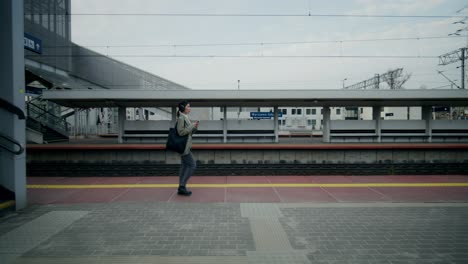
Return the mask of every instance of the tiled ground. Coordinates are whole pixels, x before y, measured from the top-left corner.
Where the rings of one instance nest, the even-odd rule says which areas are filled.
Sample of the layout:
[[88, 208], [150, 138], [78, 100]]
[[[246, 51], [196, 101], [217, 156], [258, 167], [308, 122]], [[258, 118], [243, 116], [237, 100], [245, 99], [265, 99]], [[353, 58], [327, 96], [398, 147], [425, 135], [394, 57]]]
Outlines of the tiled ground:
[[279, 263], [321, 264], [344, 263], [352, 264], [437, 263], [468, 263], [468, 203], [447, 204], [439, 203], [410, 204], [406, 203], [296, 203], [262, 203], [250, 204], [228, 203], [172, 203], [152, 202], [130, 202], [34, 205], [23, 210], [0, 218], [0, 263], [59, 263], [63, 264], [78, 263], [139, 263], [143, 264], [156, 263], [243, 263], [247, 264]]

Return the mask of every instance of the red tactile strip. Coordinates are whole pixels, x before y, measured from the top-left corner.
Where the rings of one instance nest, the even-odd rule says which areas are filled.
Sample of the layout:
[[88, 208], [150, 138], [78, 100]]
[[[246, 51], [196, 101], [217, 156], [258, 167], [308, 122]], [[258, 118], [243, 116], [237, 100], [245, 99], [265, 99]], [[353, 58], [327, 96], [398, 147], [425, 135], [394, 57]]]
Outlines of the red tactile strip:
[[[189, 187], [194, 193], [189, 197], [177, 196], [176, 191], [179, 177], [68, 177], [31, 177], [27, 179], [28, 184], [49, 185], [83, 185], [81, 189], [36, 189], [32, 188], [28, 189], [28, 199], [30, 203], [46, 204], [55, 203], [91, 203], [124, 202], [262, 202], [402, 202], [468, 202], [468, 187], [343, 187], [297, 186], [291, 187], [275, 186], [228, 187], [223, 184], [311, 184], [399, 183], [468, 183], [468, 176], [458, 175], [443, 175], [423, 176], [406, 175], [402, 176], [218, 176], [194, 176], [189, 181]], [[86, 185], [95, 185], [97, 184], [174, 184], [174, 187], [166, 187], [136, 188], [125, 186], [117, 188], [86, 188]], [[196, 187], [190, 186], [190, 184], [213, 184], [218, 186], [209, 187], [205, 186]]]

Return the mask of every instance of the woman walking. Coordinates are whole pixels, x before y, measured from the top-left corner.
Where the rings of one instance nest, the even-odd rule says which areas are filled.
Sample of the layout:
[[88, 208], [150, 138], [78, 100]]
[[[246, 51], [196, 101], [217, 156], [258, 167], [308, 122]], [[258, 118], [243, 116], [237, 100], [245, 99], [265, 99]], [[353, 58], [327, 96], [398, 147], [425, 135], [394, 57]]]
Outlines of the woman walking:
[[177, 131], [180, 136], [184, 136], [188, 135], [187, 143], [184, 151], [181, 155], [181, 163], [179, 184], [178, 193], [180, 195], [189, 196], [193, 193], [185, 188], [188, 180], [193, 174], [196, 168], [196, 163], [193, 158], [191, 151], [192, 143], [192, 134], [197, 131], [198, 126], [199, 122], [197, 121], [192, 124], [188, 116], [191, 110], [189, 102], [184, 100], [178, 104], [177, 123]]

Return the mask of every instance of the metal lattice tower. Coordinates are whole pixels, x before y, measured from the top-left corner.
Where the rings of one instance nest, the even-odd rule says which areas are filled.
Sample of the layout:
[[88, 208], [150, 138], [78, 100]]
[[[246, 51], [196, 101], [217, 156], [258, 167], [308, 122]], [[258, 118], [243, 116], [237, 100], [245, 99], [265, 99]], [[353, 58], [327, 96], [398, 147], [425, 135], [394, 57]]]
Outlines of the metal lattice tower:
[[369, 79], [349, 86], [344, 87], [344, 89], [365, 89], [369, 88], [374, 89], [379, 89], [380, 87], [380, 83], [382, 82], [386, 82], [391, 79], [395, 79], [395, 77], [397, 77], [401, 76], [403, 69], [404, 68], [400, 68], [387, 72], [383, 74], [376, 74], [375, 77]]
[[467, 59], [466, 52], [468, 48], [466, 47], [459, 49], [439, 56], [439, 65], [443, 66], [459, 61], [461, 61], [461, 89], [465, 89], [465, 60]]

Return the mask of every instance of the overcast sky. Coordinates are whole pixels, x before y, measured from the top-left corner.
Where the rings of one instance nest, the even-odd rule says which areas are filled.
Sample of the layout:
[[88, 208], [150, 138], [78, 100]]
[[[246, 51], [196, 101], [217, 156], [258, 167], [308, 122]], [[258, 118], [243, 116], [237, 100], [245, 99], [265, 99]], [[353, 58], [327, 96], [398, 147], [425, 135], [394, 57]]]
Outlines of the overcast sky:
[[[131, 15], [127, 16], [93, 16], [77, 15], [72, 17], [72, 41], [83, 46], [106, 46], [110, 47], [89, 47], [96, 51], [111, 55], [159, 55], [278, 56], [353, 56], [437, 56], [468, 45], [467, 31], [463, 32], [466, 37], [435, 39], [348, 42], [344, 40], [356, 40], [425, 37], [445, 37], [459, 29], [466, 28], [467, 24], [452, 24], [464, 18], [367, 18], [345, 17], [244, 17], [152, 16]], [[437, 58], [295, 58], [224, 58], [122, 57], [116, 59], [193, 89], [236, 89], [240, 79], [240, 89], [340, 89], [346, 77], [345, 85], [349, 85], [372, 77], [377, 73], [383, 73], [388, 70], [402, 67], [406, 73], [411, 73], [412, 77], [405, 87], [409, 89], [416, 89], [422, 86], [433, 88], [448, 85], [448, 81], [435, 71], [442, 70], [450, 78], [460, 84], [459, 63], [439, 67]], [[333, 0], [324, 1], [304, 0], [94, 0], [72, 0], [72, 13], [78, 14], [101, 13], [174, 13], [197, 14], [203, 13], [216, 14], [309, 14], [351, 14], [374, 15], [430, 15], [459, 16], [468, 15], [468, 8], [456, 13], [467, 4], [466, 0]], [[141, 45], [160, 45], [290, 42], [308, 42], [312, 41], [335, 41], [339, 42], [275, 45], [267, 44], [223, 46], [157, 47], [141, 47]], [[129, 47], [114, 47], [123, 45]]]

